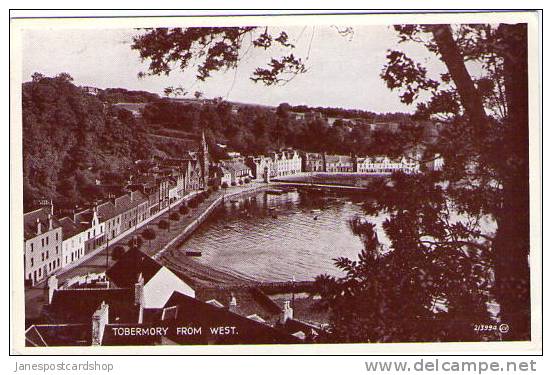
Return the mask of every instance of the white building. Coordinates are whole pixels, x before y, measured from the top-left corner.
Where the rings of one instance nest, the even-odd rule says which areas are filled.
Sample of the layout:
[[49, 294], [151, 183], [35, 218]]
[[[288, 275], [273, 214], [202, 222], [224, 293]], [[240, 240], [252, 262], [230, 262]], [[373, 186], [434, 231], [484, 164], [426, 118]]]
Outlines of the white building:
[[138, 250], [134, 249], [126, 252], [106, 273], [111, 282], [114, 282], [118, 288], [128, 288], [140, 286], [143, 290], [143, 308], [162, 308], [166, 303], [174, 292], [179, 292], [190, 297], [195, 298], [195, 291], [185, 282], [169, 269]]
[[409, 174], [414, 173], [418, 173], [420, 170], [419, 162], [413, 159], [405, 157], [401, 157], [396, 159], [392, 159], [386, 156], [377, 156], [373, 157], [357, 158], [357, 172], [362, 173], [389, 174], [400, 171]]
[[62, 268], [63, 268], [84, 256], [85, 250], [85, 234], [86, 232], [83, 227], [74, 223], [72, 219], [68, 217], [64, 217], [59, 220], [59, 222], [62, 227], [63, 232], [62, 251]]
[[300, 173], [302, 169], [302, 159], [298, 152], [294, 150], [283, 150], [285, 151], [271, 153], [272, 164], [271, 177], [280, 177], [292, 175]]

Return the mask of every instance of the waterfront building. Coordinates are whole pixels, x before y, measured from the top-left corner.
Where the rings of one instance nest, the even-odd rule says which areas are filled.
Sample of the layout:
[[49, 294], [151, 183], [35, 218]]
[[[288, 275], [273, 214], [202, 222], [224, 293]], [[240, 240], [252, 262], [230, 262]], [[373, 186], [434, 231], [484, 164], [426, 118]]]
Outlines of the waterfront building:
[[53, 205], [48, 208], [44, 207], [24, 214], [24, 270], [26, 282], [32, 285], [44, 279], [58, 270], [62, 267], [62, 248], [63, 234], [62, 227], [52, 214], [53, 210]]
[[296, 150], [284, 150], [280, 152], [274, 152], [270, 154], [272, 161], [271, 177], [280, 177], [292, 175], [296, 174], [301, 172], [302, 166], [302, 158]]
[[121, 232], [121, 220], [122, 212], [116, 208], [114, 203], [110, 200], [102, 203], [97, 206], [98, 213], [100, 221], [104, 222], [105, 226], [106, 234], [106, 240], [110, 240], [118, 236]]
[[306, 152], [301, 154], [302, 162], [302, 171], [307, 172], [324, 172], [325, 168], [324, 155], [320, 153], [308, 153]]
[[247, 158], [246, 163], [251, 169], [253, 178], [260, 181], [269, 182], [271, 177], [271, 172], [273, 169], [273, 160], [269, 157], [263, 155], [259, 155], [261, 156]]
[[241, 159], [238, 160], [234, 159], [229, 159], [225, 160], [221, 160], [220, 163], [223, 173], [230, 172], [230, 184], [235, 185], [244, 183], [246, 179], [250, 179], [253, 177], [251, 168], [244, 163]]
[[326, 172], [340, 172], [351, 173], [356, 171], [356, 159], [350, 156], [344, 155], [324, 155], [324, 164]]
[[62, 248], [62, 263], [61, 267], [63, 268], [84, 256], [85, 252], [85, 228], [77, 224], [69, 217], [64, 217], [58, 220], [62, 228], [63, 235]]
[[363, 173], [390, 174], [394, 172], [401, 172], [409, 174], [414, 173], [418, 173], [420, 170], [420, 166], [418, 161], [412, 158], [403, 156], [403, 157], [392, 159], [386, 156], [377, 156], [375, 157], [361, 157], [357, 158], [357, 172]]
[[98, 247], [104, 244], [106, 239], [105, 234], [105, 223], [100, 222], [97, 211], [97, 207], [95, 205], [93, 208], [84, 210], [74, 214], [73, 220], [77, 226], [78, 225], [84, 228], [85, 254], [89, 253]]

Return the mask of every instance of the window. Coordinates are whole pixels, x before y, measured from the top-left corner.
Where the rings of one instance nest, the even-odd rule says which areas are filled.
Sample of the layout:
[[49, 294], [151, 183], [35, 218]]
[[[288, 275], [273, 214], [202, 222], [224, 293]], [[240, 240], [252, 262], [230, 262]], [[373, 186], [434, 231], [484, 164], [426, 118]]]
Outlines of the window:
[[46, 239], [46, 245], [50, 244], [49, 243], [49, 236], [47, 236]]
[[58, 246], [57, 244], [56, 246], [56, 253], [57, 255], [59, 251]]
[[57, 261], [57, 267], [61, 266], [60, 265], [60, 258], [58, 258]]
[[34, 258], [31, 258], [30, 261], [30, 266], [33, 267], [34, 265]]
[[47, 251], [46, 254], [46, 259], [49, 259], [49, 251]]
[[42, 261], [46, 260], [45, 259], [44, 253], [41, 254]]
[[59, 234], [60, 233], [56, 232], [56, 241], [60, 240], [59, 239]]
[[45, 240], [43, 237], [41, 240], [41, 246], [44, 247], [45, 245]]
[[38, 274], [39, 278], [42, 277], [42, 268], [39, 268], [38, 270]]
[[32, 243], [31, 242], [30, 247], [31, 252], [33, 252], [34, 248], [34, 243]]

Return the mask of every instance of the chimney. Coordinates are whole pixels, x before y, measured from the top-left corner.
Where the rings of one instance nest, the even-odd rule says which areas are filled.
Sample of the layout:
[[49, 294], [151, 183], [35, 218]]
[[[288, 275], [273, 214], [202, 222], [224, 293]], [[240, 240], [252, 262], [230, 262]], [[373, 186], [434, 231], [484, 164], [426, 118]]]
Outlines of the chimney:
[[41, 223], [39, 218], [36, 219], [37, 231], [37, 235], [40, 235], [42, 232]]
[[56, 276], [54, 275], [49, 278], [47, 283], [48, 285], [48, 304], [51, 304], [52, 302], [53, 297], [54, 293], [58, 288], [58, 280]]
[[100, 346], [102, 343], [105, 327], [109, 322], [109, 305], [106, 304], [103, 300], [98, 309], [94, 313], [92, 317], [92, 335], [91, 346]]
[[142, 324], [143, 322], [144, 299], [144, 280], [142, 275], [140, 272], [137, 282], [135, 283], [135, 287], [134, 300], [135, 306], [139, 307], [138, 308], [138, 324]]
[[53, 216], [54, 214], [54, 206], [52, 198], [50, 201], [50, 212]]
[[235, 312], [237, 308], [237, 300], [233, 292], [232, 291], [230, 301], [228, 307], [230, 312]]
[[287, 320], [292, 319], [293, 319], [293, 308], [291, 308], [291, 306], [290, 301], [285, 301], [282, 316], [281, 323], [284, 324], [285, 324]]
[[52, 214], [48, 214], [48, 220], [49, 230], [51, 231], [53, 228], [53, 221]]

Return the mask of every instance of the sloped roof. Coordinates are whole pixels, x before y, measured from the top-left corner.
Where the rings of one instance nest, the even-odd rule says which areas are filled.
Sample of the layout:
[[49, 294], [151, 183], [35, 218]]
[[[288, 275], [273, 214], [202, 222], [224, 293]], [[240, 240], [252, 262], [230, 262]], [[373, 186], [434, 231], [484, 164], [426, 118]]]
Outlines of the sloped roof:
[[107, 201], [97, 206], [97, 209], [98, 215], [101, 221], [105, 221], [117, 216], [120, 214], [117, 210], [115, 206], [111, 201]]
[[137, 249], [130, 249], [120, 257], [118, 261], [106, 271], [107, 276], [119, 287], [134, 287], [141, 273], [145, 284], [156, 275], [163, 266], [148, 256]]
[[91, 324], [39, 324], [37, 325], [33, 325], [26, 330], [25, 335], [26, 345], [34, 347], [63, 346], [89, 346], [91, 342]]
[[[192, 339], [199, 343], [234, 344], [287, 344], [300, 343], [300, 340], [285, 332], [265, 324], [234, 313], [226, 309], [217, 307], [187, 296], [175, 291], [171, 297], [165, 305], [165, 307], [179, 306], [174, 324], [176, 326], [202, 327], [202, 335], [197, 337], [182, 335], [172, 335], [168, 337], [176, 342], [181, 343], [191, 342]], [[235, 334], [225, 335], [211, 334], [210, 327], [213, 327], [213, 322], [216, 322], [216, 327], [235, 327]]]
[[70, 238], [86, 230], [86, 228], [82, 225], [74, 222], [71, 218], [67, 217], [62, 217], [59, 221], [63, 231], [63, 238], [66, 239]]
[[326, 155], [325, 158], [326, 162], [329, 163], [352, 163], [353, 159], [351, 156], [341, 155]]
[[[24, 214], [24, 239], [26, 240], [37, 236], [37, 220], [40, 221], [43, 233], [49, 230], [49, 225], [48, 212], [46, 208], [41, 208]], [[52, 217], [52, 224], [54, 229], [61, 227], [58, 220], [54, 217]]]
[[93, 314], [103, 302], [109, 305], [109, 322], [132, 322], [137, 320], [137, 312], [134, 302], [134, 287], [131, 288], [111, 288], [107, 289], [103, 288], [79, 289], [61, 289], [54, 291], [52, 302], [47, 308], [47, 314], [49, 322], [62, 323], [89, 323]]

